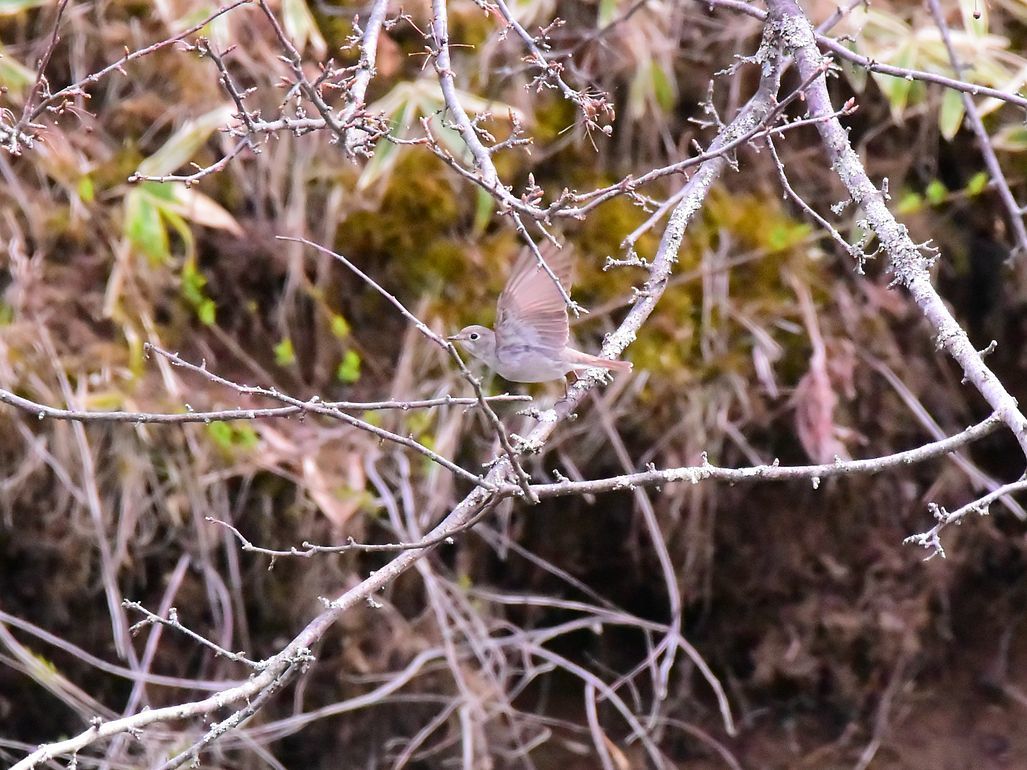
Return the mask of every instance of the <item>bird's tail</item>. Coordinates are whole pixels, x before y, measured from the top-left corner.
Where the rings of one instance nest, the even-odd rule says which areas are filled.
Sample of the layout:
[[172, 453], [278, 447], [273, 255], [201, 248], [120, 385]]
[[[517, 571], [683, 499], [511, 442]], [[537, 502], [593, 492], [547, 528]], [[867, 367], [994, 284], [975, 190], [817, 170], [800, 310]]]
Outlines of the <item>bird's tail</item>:
[[630, 372], [633, 367], [632, 363], [627, 361], [602, 358], [576, 350], [572, 348], [567, 348], [565, 354], [569, 362], [573, 363], [576, 369], [584, 369], [596, 367], [619, 373]]

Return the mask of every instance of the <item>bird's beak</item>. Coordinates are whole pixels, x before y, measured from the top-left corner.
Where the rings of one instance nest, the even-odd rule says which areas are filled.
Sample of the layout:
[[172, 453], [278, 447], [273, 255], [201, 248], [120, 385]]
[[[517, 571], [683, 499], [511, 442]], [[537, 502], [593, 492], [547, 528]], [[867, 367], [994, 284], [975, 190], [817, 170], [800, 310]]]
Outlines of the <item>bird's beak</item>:
[[458, 341], [462, 339], [462, 337], [458, 334], [454, 335], [452, 335], [445, 338], [449, 341]]

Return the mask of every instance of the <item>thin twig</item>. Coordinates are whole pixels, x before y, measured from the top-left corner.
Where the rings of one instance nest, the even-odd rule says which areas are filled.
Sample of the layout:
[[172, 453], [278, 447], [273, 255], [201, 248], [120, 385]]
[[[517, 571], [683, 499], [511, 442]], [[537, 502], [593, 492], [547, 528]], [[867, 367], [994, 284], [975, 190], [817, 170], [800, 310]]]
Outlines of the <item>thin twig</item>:
[[32, 112], [35, 98], [46, 81], [45, 71], [60, 39], [60, 25], [69, 0], [59, 0], [57, 7], [51, 36], [43, 54], [37, 63], [35, 80], [26, 98], [21, 117], [20, 124], [25, 125], [31, 120], [30, 116]]
[[174, 365], [196, 373], [215, 383], [231, 388], [244, 395], [257, 395], [284, 403], [304, 411], [335, 418], [353, 427], [371, 434], [378, 438], [399, 444], [421, 454], [445, 468], [461, 478], [486, 489], [493, 489], [492, 485], [479, 475], [475, 475], [408, 436], [403, 436], [379, 427], [325, 404], [316, 398], [305, 401], [287, 395], [276, 390], [257, 386], [242, 385], [216, 374], [208, 369], [205, 362], [199, 365], [186, 361], [176, 354], [162, 349], [151, 343], [146, 343], [145, 350], [156, 352]]
[[[890, 259], [890, 267], [896, 283], [906, 288], [936, 332], [939, 347], [944, 348], [963, 370], [966, 381], [971, 382], [1013, 433], [1022, 450], [1027, 454], [1027, 421], [1014, 398], [987, 365], [932, 284], [929, 268], [932, 260], [923, 253], [928, 244], [914, 244], [905, 226], [901, 225], [887, 207], [884, 194], [870, 180], [859, 157], [850, 144], [848, 133], [835, 117], [816, 124], [829, 161], [848, 191], [853, 202], [864, 210], [867, 220]], [[822, 68], [823, 59], [815, 43], [815, 34], [810, 22], [794, 0], [768, 0], [771, 16], [768, 25], [777, 29], [789, 45], [801, 76], [806, 79]], [[810, 116], [829, 115], [834, 111], [823, 74], [817, 76], [806, 96]]]
[[171, 607], [166, 618], [151, 612], [138, 602], [129, 600], [125, 600], [121, 605], [126, 608], [134, 610], [145, 616], [144, 620], [137, 623], [131, 629], [133, 633], [137, 632], [140, 628], [146, 625], [160, 625], [174, 629], [213, 651], [217, 657], [223, 657], [236, 662], [242, 663], [259, 671], [263, 664], [248, 658], [244, 653], [230, 651], [185, 626], [179, 621], [176, 607]]
[[120, 59], [60, 90], [42, 99], [32, 110], [27, 120], [21, 121], [15, 126], [15, 130], [21, 130], [32, 121], [36, 120], [42, 113], [64, 98], [82, 93], [85, 87], [95, 83], [114, 71], [122, 71], [125, 65], [135, 60], [149, 55], [168, 46], [172, 45], [201, 30], [219, 17], [241, 6], [251, 4], [254, 0], [236, 0], [230, 4], [224, 6], [209, 14], [199, 22], [176, 34], [144, 48], [125, 53]]
[[438, 335], [412, 313], [394, 296], [342, 255], [305, 238], [296, 238], [284, 236], [275, 236], [280, 240], [302, 243], [336, 259], [381, 295], [412, 323], [419, 332], [444, 350], [456, 363], [464, 380], [471, 385], [476, 399], [500, 442], [502, 448], [515, 471], [518, 484], [526, 498], [532, 502], [537, 502], [530, 492], [530, 478], [520, 465], [517, 454], [501, 421], [484, 396], [479, 380], [470, 373], [453, 344]]
[[[1027, 110], [1027, 97], [998, 89], [972, 83], [931, 72], [882, 63], [857, 53], [836, 40], [818, 32], [815, 36], [816, 43], [839, 58], [844, 59], [871, 72], [883, 74], [903, 79], [932, 83], [975, 96], [985, 96], [1009, 103]], [[695, 0], [701, 6], [720, 8], [748, 15], [761, 21], [767, 20], [767, 12], [743, 0]]]
[[[1024, 223], [1024, 210], [1015, 199], [999, 162], [990, 138], [974, 100], [966, 91], [961, 96], [967, 119], [977, 139], [981, 154], [1005, 208], [1017, 244], [1013, 251], [1014, 255], [1018, 253], [1027, 258], [1027, 228]], [[950, 62], [957, 77], [962, 79], [964, 66], [959, 59], [938, 0], [928, 0], [928, 5], [946, 48]]]
[[[327, 401], [313, 400], [302, 405], [266, 408], [238, 408], [198, 412], [192, 410], [181, 413], [160, 413], [125, 411], [96, 411], [74, 410], [52, 407], [17, 395], [0, 387], [0, 401], [27, 412], [40, 420], [51, 419], [89, 423], [174, 424], [204, 423], [302, 416], [313, 411], [307, 404], [313, 404], [335, 410], [360, 411], [400, 410], [406, 411], [444, 406], [479, 407], [481, 402], [476, 398], [444, 396], [432, 399], [404, 401], [396, 400], [369, 402]], [[531, 396], [514, 394], [504, 394], [484, 397], [488, 403], [522, 403], [531, 401]]]
[[417, 541], [377, 544], [356, 542], [350, 537], [345, 545], [319, 545], [304, 541], [301, 547], [292, 547], [288, 549], [272, 549], [255, 545], [242, 534], [234, 525], [216, 518], [208, 516], [206, 520], [227, 529], [239, 540], [242, 550], [274, 557], [297, 557], [308, 558], [318, 554], [338, 554], [352, 551], [369, 552], [395, 552], [433, 548], [443, 543], [449, 545], [453, 544], [454, 536], [470, 529], [491, 512], [494, 508], [506, 495], [496, 495], [487, 502], [476, 515], [458, 528], [434, 538], [427, 537]]
[[917, 544], [933, 552], [926, 558], [931, 558], [935, 555], [945, 556], [945, 552], [941, 545], [939, 535], [944, 528], [952, 524], [959, 524], [963, 518], [971, 514], [986, 515], [990, 513], [990, 505], [1004, 497], [1021, 492], [1027, 491], [1027, 478], [1022, 478], [1014, 482], [1008, 483], [951, 512], [938, 505], [930, 506], [938, 523], [928, 531], [907, 537], [904, 542]]

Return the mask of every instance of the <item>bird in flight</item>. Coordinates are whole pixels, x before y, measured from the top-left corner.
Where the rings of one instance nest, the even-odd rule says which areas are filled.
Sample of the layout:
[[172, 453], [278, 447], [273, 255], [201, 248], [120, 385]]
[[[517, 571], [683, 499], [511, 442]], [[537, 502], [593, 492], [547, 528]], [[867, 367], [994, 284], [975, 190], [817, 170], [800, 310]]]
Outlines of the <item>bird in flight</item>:
[[[631, 362], [601, 358], [570, 347], [568, 308], [563, 296], [551, 277], [539, 264], [532, 251], [526, 248], [515, 265], [497, 304], [495, 330], [479, 325], [467, 326], [447, 339], [457, 343], [505, 379], [513, 382], [536, 383], [563, 378], [572, 371], [577, 374], [591, 368], [601, 368], [615, 372], [629, 372], [632, 368]], [[572, 257], [569, 248], [546, 255], [546, 262], [567, 292], [571, 284]]]

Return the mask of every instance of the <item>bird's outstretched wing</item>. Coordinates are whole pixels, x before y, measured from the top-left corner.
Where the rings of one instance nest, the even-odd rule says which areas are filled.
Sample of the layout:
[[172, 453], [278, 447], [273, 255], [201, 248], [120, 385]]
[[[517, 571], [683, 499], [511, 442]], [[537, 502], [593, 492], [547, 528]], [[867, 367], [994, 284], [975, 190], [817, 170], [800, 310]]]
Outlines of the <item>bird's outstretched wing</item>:
[[[566, 347], [569, 336], [569, 327], [567, 306], [559, 290], [548, 273], [541, 267], [530, 249], [526, 248], [517, 261], [497, 304], [497, 317], [495, 328], [497, 349], [526, 346], [560, 353]], [[560, 281], [565, 291], [570, 291], [573, 256], [569, 246], [560, 249], [543, 247], [542, 252], [547, 264]]]

